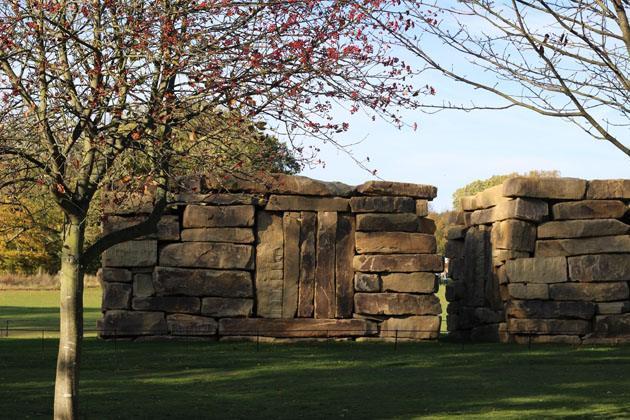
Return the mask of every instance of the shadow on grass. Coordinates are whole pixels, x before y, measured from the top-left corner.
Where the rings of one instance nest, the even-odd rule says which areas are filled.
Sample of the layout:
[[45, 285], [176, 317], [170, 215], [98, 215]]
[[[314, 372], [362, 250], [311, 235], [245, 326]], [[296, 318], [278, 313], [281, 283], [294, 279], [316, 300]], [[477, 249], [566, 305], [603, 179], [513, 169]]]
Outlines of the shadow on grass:
[[[462, 345], [455, 343], [399, 344], [396, 352], [391, 344], [361, 343], [261, 344], [258, 352], [254, 343], [159, 343], [103, 342], [87, 339], [84, 348], [81, 389], [82, 419], [165, 419], [180, 418], [255, 419], [333, 418], [356, 419], [463, 419], [565, 419], [578, 418], [601, 419], [627, 418], [630, 407], [628, 396], [630, 388], [630, 349], [625, 347], [580, 348], [537, 345], [530, 350], [525, 346], [489, 344]], [[0, 405], [3, 419], [50, 417], [57, 341], [45, 340], [43, 349], [39, 340], [0, 340], [0, 354], [7, 355], [0, 360]]]

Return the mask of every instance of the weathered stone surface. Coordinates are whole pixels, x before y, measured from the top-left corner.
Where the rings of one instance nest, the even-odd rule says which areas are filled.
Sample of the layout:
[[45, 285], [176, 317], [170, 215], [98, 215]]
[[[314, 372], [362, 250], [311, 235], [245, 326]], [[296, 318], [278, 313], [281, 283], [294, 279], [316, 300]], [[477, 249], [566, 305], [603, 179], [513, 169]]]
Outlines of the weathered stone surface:
[[433, 273], [423, 272], [419, 272], [415, 273], [397, 273], [385, 274], [381, 276], [382, 284], [382, 291], [387, 292], [420, 293], [433, 293], [437, 292], [438, 288], [437, 276]]
[[379, 274], [359, 273], [355, 273], [354, 279], [355, 291], [360, 292], [377, 292], [381, 291], [381, 283]]
[[132, 308], [137, 311], [161, 311], [168, 312], [191, 313], [199, 313], [200, 307], [200, 299], [196, 297], [164, 296], [153, 296], [155, 297], [133, 298], [132, 303]]
[[154, 197], [150, 194], [146, 194], [133, 192], [107, 191], [103, 191], [101, 195], [101, 204], [103, 207], [103, 212], [106, 214], [114, 214], [121, 215], [128, 214], [151, 213], [154, 206], [153, 201]]
[[132, 288], [130, 284], [124, 283], [107, 283], [102, 296], [102, 310], [120, 309], [121, 310], [130, 308], [132, 295]]
[[298, 317], [302, 317], [309, 318], [313, 316], [314, 304], [314, 290], [315, 278], [316, 256], [316, 242], [317, 220], [317, 214], [310, 212], [301, 212], [300, 237], [300, 263], [299, 286], [298, 313]]
[[525, 197], [536, 198], [559, 199], [578, 200], [584, 198], [587, 181], [575, 178], [540, 178], [518, 177], [507, 179], [502, 186], [502, 195], [508, 197]]
[[380, 337], [392, 337], [400, 339], [435, 339], [439, 336], [441, 320], [440, 316], [411, 316], [406, 318], [390, 318], [384, 321], [380, 327]]
[[229, 227], [249, 227], [254, 225], [255, 208], [253, 205], [215, 206], [187, 205], [184, 211], [183, 218], [183, 228]]
[[190, 267], [224, 269], [239, 269], [254, 270], [253, 246], [249, 245], [224, 243], [196, 242], [184, 242], [178, 243], [168, 244], [161, 250], [159, 260], [162, 266]]
[[509, 219], [494, 224], [492, 228], [491, 238], [493, 249], [506, 249], [518, 251], [530, 252], [534, 251], [536, 239], [536, 225], [518, 220]]
[[231, 298], [209, 297], [202, 299], [201, 310], [201, 314], [205, 316], [218, 317], [216, 318], [225, 317], [233, 318], [238, 317], [249, 317], [252, 315], [253, 307], [253, 299]]
[[583, 320], [542, 319], [530, 319], [510, 318], [507, 323], [508, 331], [515, 334], [524, 333], [540, 335], [548, 334], [569, 335], [583, 335], [591, 331], [591, 325], [589, 321]]
[[257, 316], [267, 318], [282, 318], [282, 312], [283, 275], [284, 269], [283, 216], [260, 210], [257, 215], [256, 273], [256, 288]]
[[561, 319], [581, 319], [590, 320], [593, 316], [595, 312], [595, 304], [591, 302], [571, 301], [519, 300], [513, 300], [506, 303], [505, 310], [508, 316], [514, 318]]
[[489, 308], [485, 307], [477, 307], [474, 311], [474, 315], [475, 319], [478, 323], [485, 324], [497, 324], [501, 322], [505, 321], [505, 315], [503, 311], [495, 311]]
[[474, 227], [467, 231], [465, 242], [464, 256], [464, 273], [463, 275], [466, 292], [464, 295], [465, 304], [471, 306], [483, 306], [487, 300], [486, 291], [487, 284], [492, 278], [492, 262], [490, 236], [490, 231], [484, 227]]
[[253, 297], [253, 290], [251, 272], [242, 271], [187, 269], [164, 267], [156, 267], [153, 274], [153, 284], [156, 294], [168, 296], [169, 295], [208, 296], [233, 297]]
[[416, 295], [400, 293], [357, 293], [354, 295], [355, 303], [355, 312], [360, 314], [383, 315], [436, 315], [441, 313], [441, 308], [439, 300], [435, 295]]
[[367, 213], [356, 215], [356, 223], [358, 231], [388, 231], [411, 232], [416, 232], [418, 228], [418, 216], [412, 213], [394, 213], [390, 214], [384, 213]]
[[208, 335], [215, 335], [219, 324], [212, 318], [183, 314], [166, 315], [166, 321], [169, 333], [173, 335], [207, 336]]
[[406, 197], [352, 197], [350, 200], [350, 207], [352, 212], [357, 213], [414, 213], [415, 202], [412, 198]]
[[617, 219], [623, 217], [629, 208], [622, 201], [614, 200], [583, 200], [575, 202], [563, 202], [552, 205], [552, 213], [554, 220], [577, 219]]
[[560, 239], [601, 236], [625, 235], [630, 233], [630, 226], [616, 219], [592, 219], [590, 220], [580, 220], [552, 221], [544, 223], [538, 226], [537, 238], [542, 239], [547, 238]]
[[[157, 222], [157, 232], [152, 234], [141, 237], [140, 239], [180, 240], [179, 217], [175, 215], [165, 215]], [[136, 215], [132, 217], [127, 217], [113, 216], [109, 215], [101, 224], [103, 236], [104, 235], [129, 227], [136, 225], [147, 220], [148, 215]]]
[[599, 315], [595, 317], [594, 328], [594, 333], [599, 336], [613, 337], [618, 336], [630, 336], [630, 312], [625, 314], [613, 315]]
[[185, 242], [187, 241], [194, 242], [216, 242], [239, 243], [247, 244], [254, 243], [255, 240], [253, 230], [252, 228], [227, 227], [229, 228], [202, 228], [184, 229], [181, 233], [181, 240]]
[[265, 209], [268, 211], [303, 211], [326, 212], [340, 212], [347, 211], [349, 206], [349, 201], [347, 198], [333, 197], [320, 197], [292, 196], [271, 195]]
[[465, 239], [466, 229], [468, 229], [464, 226], [452, 226], [448, 228], [446, 235], [446, 239], [449, 240]]
[[296, 315], [298, 304], [298, 293], [300, 265], [300, 249], [299, 245], [300, 237], [300, 213], [294, 212], [285, 212], [283, 216], [284, 261], [283, 294], [282, 318], [292, 318]]
[[422, 200], [416, 200], [416, 215], [420, 217], [424, 217], [428, 216], [428, 200], [424, 200], [420, 199]]
[[453, 259], [464, 258], [465, 245], [465, 241], [456, 240], [458, 241], [452, 240], [446, 242], [444, 249], [444, 256], [450, 260]]
[[569, 268], [569, 276], [573, 281], [587, 282], [610, 281], [626, 281], [630, 280], [630, 254], [595, 254], [568, 258]]
[[335, 279], [335, 247], [338, 215], [334, 212], [318, 212], [318, 225], [316, 247], [316, 257], [317, 263], [315, 271], [314, 318], [330, 319], [335, 317], [336, 298]]
[[596, 304], [596, 314], [620, 314], [630, 312], [630, 301], [626, 301], [612, 302], [602, 302]]
[[509, 283], [507, 287], [508, 292], [511, 298], [516, 299], [522, 299], [526, 300], [535, 299], [545, 300], [549, 299], [549, 285], [540, 283]]
[[474, 211], [471, 215], [469, 225], [477, 225], [488, 224], [507, 219], [517, 219], [527, 221], [539, 222], [548, 215], [548, 206], [546, 202], [538, 200], [516, 198], [518, 199], [503, 202], [496, 206], [488, 209]]
[[614, 180], [595, 180], [589, 181], [586, 196], [587, 199], [630, 199], [630, 180], [626, 179], [618, 179]]
[[128, 283], [132, 282], [133, 278], [132, 271], [124, 269], [107, 267], [102, 267], [102, 278], [104, 282], [115, 282]]
[[464, 258], [456, 258], [454, 259], [450, 259], [447, 268], [448, 272], [447, 273], [447, 277], [454, 280], [464, 280], [464, 273], [465, 263]]
[[355, 237], [357, 253], [362, 254], [366, 253], [407, 254], [431, 254], [436, 252], [436, 241], [433, 235], [420, 233], [398, 232], [356, 232]]
[[121, 310], [111, 310], [106, 312], [100, 324], [99, 336], [104, 337], [129, 336], [166, 334], [168, 332], [164, 312], [125, 311]]
[[148, 297], [154, 295], [154, 289], [152, 279], [152, 275], [148, 273], [140, 273], [134, 275], [133, 286], [133, 297]]
[[621, 235], [619, 236], [611, 236], [575, 239], [537, 240], [535, 254], [538, 257], [567, 256], [590, 254], [619, 253], [630, 253], [630, 235]]
[[439, 272], [443, 271], [444, 262], [442, 255], [430, 254], [395, 254], [393, 255], [356, 255], [353, 260], [353, 264], [355, 271], [370, 272], [411, 272], [422, 271]]
[[464, 296], [466, 291], [465, 286], [463, 281], [452, 281], [446, 285], [445, 293], [445, 297], [448, 302], [453, 302], [461, 300]]
[[460, 208], [465, 211], [475, 210], [489, 208], [510, 200], [510, 199], [502, 195], [502, 186], [498, 185], [487, 189], [473, 196], [464, 197], [460, 198]]
[[630, 296], [627, 282], [611, 282], [607, 283], [570, 283], [549, 285], [550, 297], [555, 300], [574, 300], [600, 302], [611, 301], [615, 301], [627, 299]]
[[459, 316], [456, 314], [448, 314], [446, 318], [447, 328], [449, 332], [453, 331], [457, 331], [459, 328]]
[[494, 266], [499, 266], [505, 263], [506, 261], [519, 258], [529, 258], [531, 253], [524, 251], [518, 251], [502, 249], [492, 249], [492, 257]]
[[267, 202], [263, 195], [257, 194], [235, 193], [217, 193], [205, 194], [183, 193], [174, 194], [174, 204], [206, 204], [218, 206], [247, 205], [254, 205], [260, 207], [264, 206]]
[[508, 279], [510, 283], [558, 283], [567, 281], [567, 262], [565, 257], [538, 257], [536, 258], [524, 258], [506, 261], [505, 266]]
[[352, 265], [354, 255], [355, 245], [354, 240], [356, 232], [356, 227], [355, 216], [348, 214], [338, 214], [336, 239], [335, 266], [336, 300], [336, 318], [350, 318], [352, 315], [353, 307], [354, 285], [353, 286], [354, 271]]
[[238, 318], [234, 319], [224, 318], [219, 321], [219, 334], [224, 335], [229, 335], [281, 337], [348, 337], [370, 335], [374, 335], [377, 331], [374, 323], [363, 319], [309, 319], [303, 318], [274, 320], [258, 318]]
[[500, 336], [501, 332], [499, 331], [501, 323], [493, 323], [484, 325], [476, 326], [471, 330], [470, 335], [470, 340], [477, 342], [496, 342], [500, 341]]
[[494, 273], [497, 278], [499, 286], [500, 285], [504, 285], [508, 283], [509, 281], [506, 274], [504, 265], [499, 266], [494, 268]]
[[579, 345], [583, 343], [579, 335], [574, 335], [518, 335], [517, 333], [514, 337], [516, 343], [521, 344], [556, 344], [575, 345]]
[[125, 242], [115, 245], [104, 252], [103, 261], [103, 266], [116, 267], [125, 267], [148, 266], [156, 265], [157, 261], [157, 240], [146, 240], [144, 241], [131, 241]]
[[459, 198], [459, 204], [460, 204], [459, 208], [464, 211], [472, 211], [480, 209], [482, 209], [482, 207], [477, 203], [476, 196], [465, 196]]
[[369, 195], [400, 196], [407, 197], [411, 197], [431, 200], [437, 196], [437, 188], [433, 186], [407, 183], [383, 181], [368, 181], [357, 187], [357, 191], [362, 194]]
[[233, 175], [223, 176], [214, 174], [204, 176], [205, 187], [212, 190], [221, 190], [240, 191], [258, 193], [288, 194], [322, 196], [334, 196], [345, 197], [350, 196], [354, 192], [355, 188], [339, 182], [327, 182], [316, 180], [302, 176], [282, 174], [252, 174], [239, 176]]
[[435, 221], [432, 219], [423, 217], [418, 219], [418, 225], [417, 232], [422, 233], [433, 235], [437, 229]]

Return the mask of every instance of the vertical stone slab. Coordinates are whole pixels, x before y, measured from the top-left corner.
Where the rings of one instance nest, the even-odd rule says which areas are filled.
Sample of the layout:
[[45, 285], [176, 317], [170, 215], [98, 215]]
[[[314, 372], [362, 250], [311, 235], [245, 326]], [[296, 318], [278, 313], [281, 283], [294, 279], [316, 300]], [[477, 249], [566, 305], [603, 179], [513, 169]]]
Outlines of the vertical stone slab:
[[256, 255], [256, 278], [257, 316], [267, 318], [282, 318], [284, 255], [283, 220], [281, 215], [259, 210], [257, 214], [256, 233], [257, 238]]
[[282, 310], [282, 318], [293, 318], [296, 314], [298, 303], [298, 290], [300, 255], [299, 240], [300, 242], [300, 228], [299, 221], [300, 213], [294, 212], [286, 212], [283, 216], [284, 259], [283, 299]]
[[491, 255], [490, 232], [476, 227], [469, 230], [466, 235], [465, 244], [465, 281], [464, 281], [466, 292], [464, 302], [469, 306], [483, 306], [485, 301], [486, 289], [486, 282], [490, 276], [491, 270]]
[[337, 232], [335, 257], [336, 261], [335, 273], [336, 283], [336, 318], [351, 318], [352, 314], [354, 293], [353, 281], [354, 275], [353, 265], [354, 249], [355, 245], [354, 241], [356, 229], [356, 224], [355, 219], [352, 215], [346, 214], [339, 214], [337, 222]]
[[298, 317], [305, 318], [313, 317], [314, 303], [315, 270], [316, 266], [316, 242], [317, 220], [317, 214], [312, 212], [300, 212], [301, 221], [300, 228], [300, 263], [299, 282]]
[[335, 244], [337, 225], [337, 212], [318, 212], [318, 223], [316, 253], [317, 264], [315, 274], [315, 287], [314, 314], [315, 318], [330, 319], [335, 317], [336, 298], [335, 281]]

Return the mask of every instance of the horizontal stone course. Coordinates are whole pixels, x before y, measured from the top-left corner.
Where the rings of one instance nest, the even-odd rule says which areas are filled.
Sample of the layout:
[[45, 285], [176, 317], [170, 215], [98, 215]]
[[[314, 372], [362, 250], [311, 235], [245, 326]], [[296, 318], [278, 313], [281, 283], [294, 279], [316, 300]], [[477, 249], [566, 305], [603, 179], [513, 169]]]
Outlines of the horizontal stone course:
[[400, 293], [356, 293], [354, 296], [355, 312], [360, 314], [383, 315], [436, 315], [442, 312], [439, 300], [435, 295], [416, 295]]
[[127, 267], [152, 266], [156, 264], [157, 260], [157, 240], [144, 240], [142, 241], [130, 241], [117, 244], [106, 250], [103, 255], [103, 266], [110, 267]]
[[371, 195], [382, 195], [403, 196], [424, 199], [431, 199], [431, 200], [437, 196], [437, 189], [435, 186], [385, 181], [368, 181], [363, 184], [358, 186], [357, 190], [360, 194]]
[[419, 271], [436, 272], [443, 272], [444, 262], [442, 255], [430, 254], [390, 254], [388, 255], [356, 255], [353, 260], [353, 264], [355, 271], [368, 272], [415, 272]]
[[170, 334], [176, 335], [197, 336], [215, 335], [219, 326], [215, 319], [206, 317], [184, 314], [172, 314], [166, 316], [167, 327]]
[[255, 242], [254, 231], [250, 228], [235, 227], [229, 228], [195, 228], [182, 230], [181, 235], [181, 240], [185, 242], [189, 241], [200, 242], [216, 242], [239, 243], [249, 244]]
[[201, 311], [201, 315], [220, 318], [224, 317], [228, 318], [241, 317], [250, 317], [253, 312], [253, 299], [232, 298], [214, 297], [202, 298]]
[[406, 197], [352, 197], [349, 202], [352, 213], [413, 213], [415, 208], [415, 202], [412, 198]]
[[596, 306], [593, 302], [572, 301], [568, 301], [522, 300], [513, 300], [507, 302], [505, 310], [508, 317], [516, 318], [557, 319], [579, 319], [590, 320], [595, 312]]
[[416, 232], [418, 228], [418, 216], [412, 213], [395, 213], [391, 214], [381, 213], [365, 213], [356, 215], [356, 225], [357, 231], [389, 231], [412, 232]]
[[614, 180], [595, 180], [589, 181], [586, 196], [587, 199], [630, 199], [630, 180], [626, 179], [618, 179]]
[[162, 295], [213, 296], [220, 297], [249, 298], [253, 297], [253, 285], [251, 273], [246, 271], [228, 270], [215, 270], [189, 269], [165, 267], [156, 267], [153, 276], [153, 284], [156, 293]]
[[390, 337], [402, 339], [408, 338], [413, 339], [436, 339], [440, 333], [441, 318], [438, 316], [411, 316], [404, 318], [390, 318], [386, 320], [380, 325], [381, 337]]
[[598, 302], [625, 300], [630, 296], [627, 282], [608, 282], [606, 283], [575, 283], [553, 284], [549, 286], [550, 298], [556, 300], [574, 300]]
[[373, 335], [377, 333], [376, 325], [372, 322], [362, 319], [309, 319], [305, 318], [285, 319], [241, 318], [224, 318], [219, 321], [219, 334], [224, 335], [250, 336], [285, 337], [315, 338], [340, 337], [353, 337], [369, 335]]
[[539, 257], [535, 258], [522, 258], [513, 260], [509, 260], [505, 262], [506, 272], [509, 282], [514, 283], [559, 283], [567, 281], [567, 260], [563, 257]]
[[524, 333], [540, 335], [540, 334], [579, 335], [588, 334], [591, 330], [591, 322], [584, 320], [573, 320], [551, 319], [528, 319], [510, 318], [507, 323], [508, 331], [512, 333]]
[[517, 177], [508, 179], [502, 183], [502, 195], [508, 197], [522, 197], [537, 198], [578, 200], [583, 199], [585, 195], [587, 182], [585, 180], [574, 178], [546, 178], [524, 177]]
[[626, 235], [630, 233], [630, 226], [616, 219], [588, 219], [585, 220], [549, 221], [538, 226], [537, 231], [537, 237], [540, 239], [560, 239], [590, 237], [603, 236]]
[[268, 211], [303, 211], [326, 212], [343, 212], [348, 210], [349, 206], [349, 200], [345, 198], [335, 197], [317, 197], [295, 196], [271, 195], [265, 209]]
[[436, 240], [434, 235], [420, 233], [398, 232], [356, 232], [355, 239], [356, 252], [360, 254], [371, 253], [400, 254], [434, 254], [436, 251]]
[[133, 336], [164, 334], [168, 332], [164, 312], [159, 312], [135, 311], [111, 310], [106, 312], [96, 328], [98, 328], [100, 337]]
[[132, 308], [136, 311], [159, 311], [175, 313], [175, 312], [184, 313], [199, 313], [200, 309], [200, 299], [196, 297], [155, 296], [153, 297], [143, 297], [133, 298], [132, 303]]
[[436, 293], [438, 289], [438, 282], [437, 277], [434, 273], [422, 272], [417, 272], [415, 273], [393, 273], [381, 275], [382, 287], [382, 291], [387, 292], [418, 293], [424, 293], [429, 294]]
[[622, 201], [614, 200], [583, 200], [575, 202], [564, 202], [555, 204], [551, 206], [552, 215], [554, 220], [577, 219], [617, 219], [623, 217], [629, 208]]
[[251, 227], [254, 223], [255, 207], [251, 205], [219, 206], [211, 206], [187, 205], [184, 211], [182, 224], [183, 228], [227, 227]]
[[630, 235], [621, 235], [617, 236], [611, 236], [571, 239], [543, 240], [537, 240], [535, 252], [536, 257], [572, 256], [590, 254], [617, 253], [630, 253]]
[[568, 258], [569, 270], [569, 276], [573, 281], [586, 282], [609, 281], [626, 281], [630, 280], [630, 254], [595, 254]]
[[488, 224], [507, 219], [515, 219], [527, 221], [538, 222], [542, 221], [549, 213], [548, 206], [546, 202], [540, 200], [524, 199], [518, 198], [513, 200], [507, 201], [488, 209], [475, 211], [471, 214], [469, 223], [466, 225], [479, 225]]
[[222, 243], [198, 242], [185, 242], [183, 243], [175, 243], [167, 245], [160, 251], [159, 259], [160, 265], [164, 266], [185, 267], [210, 268], [219, 269], [237, 269], [254, 270], [253, 246], [249, 245]]

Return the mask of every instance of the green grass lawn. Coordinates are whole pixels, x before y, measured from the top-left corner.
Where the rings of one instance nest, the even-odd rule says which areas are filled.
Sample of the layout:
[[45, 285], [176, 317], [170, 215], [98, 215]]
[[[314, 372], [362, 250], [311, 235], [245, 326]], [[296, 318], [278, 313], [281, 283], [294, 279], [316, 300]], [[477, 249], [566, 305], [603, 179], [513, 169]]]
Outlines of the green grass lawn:
[[[332, 418], [355, 419], [624, 419], [630, 418], [630, 347], [579, 347], [542, 345], [466, 344], [445, 340], [429, 343], [368, 343], [341, 342], [286, 344], [260, 343], [258, 351], [255, 343], [202, 342], [164, 343], [105, 342], [89, 337], [85, 340], [81, 378], [81, 419], [327, 419]], [[51, 419], [57, 346], [57, 339], [17, 338], [0, 338], [0, 419]], [[11, 312], [11, 318], [28, 325], [55, 325], [58, 315], [52, 298], [39, 292], [23, 292], [10, 296], [0, 291], [0, 315]], [[87, 326], [98, 318], [99, 292], [86, 293]]]

